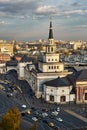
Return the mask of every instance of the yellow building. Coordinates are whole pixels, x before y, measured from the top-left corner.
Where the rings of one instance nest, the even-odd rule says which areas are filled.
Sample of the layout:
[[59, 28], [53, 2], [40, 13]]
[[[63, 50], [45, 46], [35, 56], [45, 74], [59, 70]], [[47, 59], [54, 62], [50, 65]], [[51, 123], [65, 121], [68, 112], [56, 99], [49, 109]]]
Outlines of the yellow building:
[[13, 51], [14, 45], [13, 43], [0, 43], [0, 53], [9, 54], [10, 56], [13, 55]]

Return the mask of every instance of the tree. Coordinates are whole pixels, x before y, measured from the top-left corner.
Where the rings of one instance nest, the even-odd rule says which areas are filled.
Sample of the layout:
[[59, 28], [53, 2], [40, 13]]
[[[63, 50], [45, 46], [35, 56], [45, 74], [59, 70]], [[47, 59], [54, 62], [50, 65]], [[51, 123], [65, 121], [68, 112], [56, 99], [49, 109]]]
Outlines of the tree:
[[13, 108], [9, 110], [8, 111], [4, 116], [3, 114], [1, 124], [2, 130], [20, 130], [20, 127], [21, 115], [18, 109], [19, 108]]

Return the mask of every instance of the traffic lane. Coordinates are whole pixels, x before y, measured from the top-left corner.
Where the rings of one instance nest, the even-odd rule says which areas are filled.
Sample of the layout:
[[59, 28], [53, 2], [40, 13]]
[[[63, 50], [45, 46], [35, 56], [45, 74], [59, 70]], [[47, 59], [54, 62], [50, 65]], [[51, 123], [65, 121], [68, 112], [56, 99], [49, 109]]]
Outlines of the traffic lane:
[[52, 130], [51, 127], [50, 127], [45, 123], [41, 122], [43, 121], [38, 121], [37, 126], [37, 130]]
[[[83, 127], [87, 127], [87, 123], [86, 123], [83, 121], [69, 114], [62, 110], [61, 110], [56, 117], [55, 115], [54, 118], [52, 121], [57, 125], [63, 128], [75, 128], [80, 127], [78, 128]], [[56, 120], [57, 117], [60, 118], [64, 119], [63, 120], [62, 122]], [[51, 115], [51, 112], [48, 114]]]
[[[70, 129], [82, 128], [83, 126], [83, 129], [86, 125], [87, 127], [87, 124], [81, 120], [80, 120], [77, 118], [69, 114], [64, 111], [61, 110], [58, 115], [57, 117], [54, 117], [54, 119], [50, 119], [49, 117], [43, 118], [43, 119], [47, 119], [49, 122], [53, 122], [54, 124], [62, 129], [69, 129], [72, 128]], [[31, 118], [36, 116], [33, 114], [29, 114], [31, 115], [26, 115], [28, 116], [24, 117], [25, 120], [29, 120], [28, 121], [33, 123], [35, 121], [31, 120], [33, 119]], [[56, 118], [58, 117], [59, 117], [63, 119], [63, 121], [61, 122], [57, 121]], [[42, 121], [42, 123], [43, 123], [42, 119], [40, 120], [37, 120], [39, 121], [37, 122]], [[49, 127], [48, 126], [46, 123], [45, 126]], [[42, 125], [43, 128], [44, 126], [44, 125]], [[49, 114], [50, 116], [50, 113]]]
[[18, 110], [23, 110], [23, 109], [18, 101], [17, 99], [17, 101], [13, 99], [15, 98], [13, 97], [7, 97], [6, 93], [3, 93], [1, 90], [0, 93], [0, 112], [1, 114], [7, 112], [9, 108], [10, 109], [14, 107], [18, 107], [20, 109]]
[[31, 123], [27, 121], [22, 119], [20, 125], [21, 130], [29, 130], [29, 128], [30, 128], [32, 124]]
[[[37, 125], [37, 130], [50, 130], [52, 129], [48, 126], [49, 125], [43, 122], [43, 121], [38, 119], [38, 121], [36, 121]], [[24, 120], [25, 120], [33, 124], [36, 122], [32, 120], [33, 119], [31, 118], [36, 116], [32, 114], [28, 115], [26, 115], [22, 117], [23, 119]]]

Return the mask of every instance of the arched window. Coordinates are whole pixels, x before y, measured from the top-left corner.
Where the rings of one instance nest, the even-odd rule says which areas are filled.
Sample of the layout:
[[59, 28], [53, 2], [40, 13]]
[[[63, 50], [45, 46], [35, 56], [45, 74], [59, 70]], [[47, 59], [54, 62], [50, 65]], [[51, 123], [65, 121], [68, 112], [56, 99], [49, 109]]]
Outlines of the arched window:
[[53, 47], [51, 47], [51, 52], [53, 52]]
[[53, 65], [52, 68], [53, 70]]
[[50, 47], [48, 47], [48, 52], [50, 52]]
[[52, 95], [50, 95], [50, 101], [54, 102], [54, 96]]
[[85, 100], [87, 100], [87, 93], [85, 93]]
[[66, 101], [66, 97], [65, 96], [61, 96], [60, 99], [61, 102], [65, 102]]

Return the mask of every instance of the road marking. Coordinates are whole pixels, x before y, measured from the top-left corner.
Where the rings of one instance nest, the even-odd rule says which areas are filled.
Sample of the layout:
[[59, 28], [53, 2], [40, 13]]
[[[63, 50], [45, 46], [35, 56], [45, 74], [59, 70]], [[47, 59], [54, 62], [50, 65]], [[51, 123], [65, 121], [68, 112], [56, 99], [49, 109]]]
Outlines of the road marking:
[[84, 117], [72, 111], [68, 110], [63, 110], [70, 114], [84, 121], [85, 122], [87, 122], [87, 118]]

